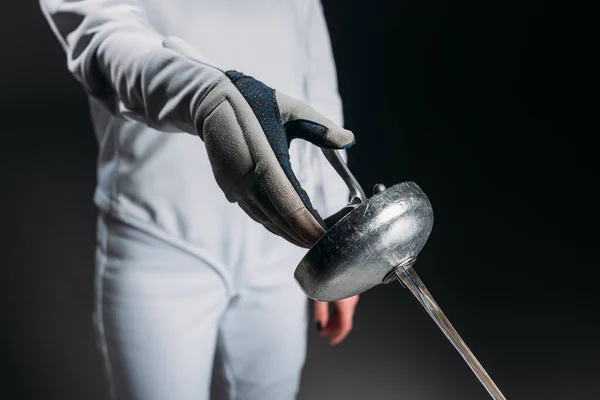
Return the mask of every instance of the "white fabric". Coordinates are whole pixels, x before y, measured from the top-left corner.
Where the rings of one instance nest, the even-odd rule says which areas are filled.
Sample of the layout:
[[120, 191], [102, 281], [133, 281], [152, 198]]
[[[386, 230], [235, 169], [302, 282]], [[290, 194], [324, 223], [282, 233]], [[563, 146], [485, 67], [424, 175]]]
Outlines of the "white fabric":
[[[216, 184], [201, 141], [196, 136], [164, 132], [193, 131], [191, 119], [193, 97], [213, 82], [218, 70], [198, 69], [198, 65], [163, 48], [162, 41], [169, 36], [178, 36], [195, 48], [206, 58], [227, 69], [236, 69], [312, 106], [335, 122], [342, 122], [342, 114], [330, 44], [320, 3], [316, 0], [204, 1], [180, 0], [167, 1], [103, 0], [41, 0], [44, 11], [66, 51], [69, 69], [90, 93], [93, 122], [100, 146], [96, 203], [101, 209], [128, 220], [150, 223], [171, 236], [198, 248], [225, 263], [229, 262], [229, 245], [239, 244], [243, 239], [236, 234], [235, 226], [248, 217], [227, 201]], [[293, 167], [318, 211], [325, 217], [341, 208], [348, 199], [348, 191], [316, 147], [294, 140], [291, 151]], [[122, 114], [145, 120], [145, 125]], [[264, 228], [257, 224], [257, 232]], [[275, 244], [282, 239], [273, 238]]]
[[[66, 53], [68, 68], [89, 95], [92, 119], [99, 146], [97, 186], [94, 199], [100, 210], [129, 225], [127, 229], [148, 233], [148, 242], [136, 237], [128, 242], [116, 233], [113, 243], [129, 243], [113, 261], [103, 258], [103, 243], [99, 244], [98, 306], [106, 321], [99, 329], [114, 357], [107, 357], [115, 381], [122, 379], [123, 398], [197, 400], [204, 398], [209, 360], [218, 333], [230, 326], [231, 352], [235, 379], [261, 380], [273, 374], [288, 374], [289, 386], [254, 396], [253, 386], [238, 386], [231, 398], [291, 399], [304, 355], [305, 313], [297, 310], [305, 305], [301, 291], [293, 281], [293, 269], [304, 251], [265, 230], [227, 200], [215, 182], [202, 141], [194, 135], [192, 110], [214, 81], [219, 70], [199, 66], [161, 46], [168, 36], [181, 37], [206, 59], [223, 68], [237, 70], [310, 105], [334, 122], [343, 123], [334, 62], [320, 0], [39, 0], [43, 11]], [[291, 147], [292, 167], [323, 218], [340, 209], [348, 200], [348, 190], [317, 148], [297, 140]], [[234, 300], [242, 293], [253, 293], [252, 300], [237, 306]], [[294, 344], [278, 342], [283, 326]], [[255, 319], [265, 326], [242, 328]], [[111, 242], [111, 234], [106, 232], [104, 244]], [[262, 364], [261, 351], [269, 361]], [[137, 391], [128, 398], [127, 390]]]
[[[96, 327], [110, 382], [111, 394], [115, 400], [209, 400], [210, 378], [214, 376], [213, 400], [286, 400], [296, 398], [306, 350], [307, 301], [305, 297], [297, 288], [293, 276], [293, 267], [301, 255], [300, 250], [283, 255], [262, 246], [250, 246], [244, 249], [244, 259], [232, 267], [226, 280], [196, 255], [105, 215], [98, 218], [98, 244], [96, 256]], [[240, 228], [244, 231], [251, 230], [249, 223]], [[217, 362], [212, 366], [215, 354]]]

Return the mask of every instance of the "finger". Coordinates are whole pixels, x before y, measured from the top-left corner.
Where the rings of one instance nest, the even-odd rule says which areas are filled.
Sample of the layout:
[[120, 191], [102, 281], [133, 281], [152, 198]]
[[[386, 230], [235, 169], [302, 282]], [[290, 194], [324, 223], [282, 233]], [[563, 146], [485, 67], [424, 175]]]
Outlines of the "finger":
[[327, 327], [329, 319], [329, 302], [314, 301], [314, 317], [317, 330], [321, 332]]
[[304, 243], [299, 242], [296, 238], [291, 236], [283, 230], [277, 225], [271, 222], [267, 216], [264, 213], [255, 203], [250, 200], [242, 200], [237, 203], [247, 215], [256, 222], [261, 224], [267, 230], [277, 236], [281, 237], [287, 241], [297, 246], [302, 247], [307, 247]]
[[255, 188], [247, 194], [250, 198], [249, 202], [265, 216], [264, 225], [268, 225], [274, 229], [285, 232], [285, 238], [291, 239], [300, 246], [306, 248], [310, 248], [313, 244], [307, 240], [280, 214], [271, 198], [263, 191], [259, 188]]
[[[263, 225], [265, 221], [269, 219], [266, 217], [262, 211], [248, 200], [241, 200], [237, 203], [247, 215], [253, 220]], [[280, 234], [277, 231], [276, 234]]]
[[268, 230], [275, 235], [283, 237], [287, 240], [293, 239], [288, 237], [287, 233], [277, 226], [271, 226], [270, 220], [260, 208], [251, 199], [247, 199], [238, 201], [238, 204], [247, 215], [253, 220], [258, 223], [262, 225]]
[[306, 244], [298, 241], [281, 230], [280, 230], [278, 226], [271, 222], [268, 222], [263, 224], [263, 228], [264, 227], [270, 232], [278, 236], [279, 236], [290, 243], [296, 246], [304, 248], [310, 248]]
[[[250, 77], [229, 77], [239, 91], [228, 94], [228, 102], [231, 106], [231, 112], [227, 111], [227, 120], [238, 120], [242, 130], [240, 147], [246, 146], [251, 156], [252, 166], [252, 176], [248, 183], [250, 190], [257, 190], [251, 187], [257, 184], [271, 202], [277, 214], [285, 223], [268, 212], [266, 214], [274, 224], [279, 226], [290, 237], [295, 237], [307, 247], [315, 243], [325, 232], [324, 222], [312, 205], [309, 198], [301, 187], [291, 168], [287, 138], [284, 126], [281, 122], [280, 113], [276, 103], [274, 91]], [[239, 181], [235, 186], [236, 191], [243, 193], [236, 197], [247, 197], [247, 191], [240, 188]], [[228, 154], [224, 145], [215, 158]], [[216, 136], [214, 143], [220, 144]], [[246, 117], [236, 118], [243, 113]], [[219, 125], [213, 130], [218, 131]]]
[[256, 174], [252, 174], [237, 182], [238, 197], [235, 199], [241, 208], [255, 221], [261, 224], [268, 230], [276, 235], [285, 239], [295, 245], [306, 248], [310, 248], [311, 244], [305, 240], [285, 221], [277, 210], [269, 197], [261, 189], [259, 179]]
[[353, 314], [354, 316], [353, 308], [345, 307], [340, 307], [337, 311], [336, 316], [337, 322], [335, 331], [331, 335], [330, 341], [330, 345], [334, 346], [342, 342], [348, 335], [351, 331], [353, 327]]
[[338, 332], [340, 323], [339, 322], [339, 316], [337, 310], [334, 309], [334, 310], [330, 312], [329, 317], [327, 323], [327, 325], [323, 326], [323, 327], [320, 333], [322, 337], [329, 337], [334, 335]]
[[[277, 213], [285, 222], [285, 227], [291, 227], [307, 246], [304, 247], [311, 247], [325, 232], [324, 223], [312, 206], [308, 197], [303, 190], [299, 191], [297, 186], [295, 188], [291, 181], [295, 176], [285, 174], [283, 170], [277, 166], [270, 166], [263, 171], [260, 177], [260, 183], [261, 191], [268, 197]], [[279, 223], [283, 221], [277, 219], [273, 219], [274, 223]], [[303, 197], [298, 193], [304, 193]]]
[[356, 295], [345, 299], [334, 302], [335, 310], [330, 319], [327, 329], [323, 332], [324, 336], [331, 336], [331, 345], [337, 345], [349, 334], [353, 326], [353, 319], [358, 301], [360, 296]]
[[297, 131], [306, 136], [298, 136], [310, 141], [316, 140], [320, 144], [314, 143], [319, 146], [340, 149], [348, 148], [354, 144], [355, 138], [353, 133], [323, 116], [307, 104], [284, 94], [280, 92], [275, 92], [283, 123], [286, 124], [289, 122], [298, 120], [308, 122], [302, 125], [302, 131]]
[[[284, 125], [287, 133], [289, 142], [297, 138], [302, 139], [322, 148], [335, 149], [345, 149], [349, 148], [355, 144], [354, 140], [347, 144], [342, 144], [338, 141], [332, 141], [331, 138], [336, 136], [330, 132], [335, 132], [332, 128], [315, 122], [311, 120], [297, 119], [288, 122]], [[336, 128], [342, 128], [336, 125]]]

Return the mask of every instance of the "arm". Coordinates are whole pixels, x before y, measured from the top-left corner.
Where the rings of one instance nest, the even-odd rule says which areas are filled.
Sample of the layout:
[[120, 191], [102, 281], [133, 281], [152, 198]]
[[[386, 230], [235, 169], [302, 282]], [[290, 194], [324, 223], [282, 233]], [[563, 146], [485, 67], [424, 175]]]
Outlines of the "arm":
[[66, 52], [68, 68], [82, 84], [88, 94], [98, 99], [115, 114], [135, 119], [157, 130], [197, 134], [204, 142], [215, 179], [229, 201], [237, 203], [249, 216], [272, 232], [299, 246], [310, 247], [324, 232], [323, 221], [298, 181], [289, 163], [288, 142], [294, 137], [305, 139], [318, 146], [337, 149], [350, 145], [354, 139], [353, 134], [320, 114], [308, 105], [275, 90], [254, 78], [232, 70], [225, 71], [206, 60], [193, 48], [178, 38], [164, 38], [152, 28], [142, 8], [136, 0], [40, 0], [43, 11]]
[[222, 71], [208, 63], [194, 62], [163, 46], [163, 37], [150, 25], [143, 9], [136, 0], [83, 0], [77, 1], [55, 0], [40, 0], [40, 6], [53, 31], [66, 53], [68, 69], [83, 86], [87, 94], [99, 100], [115, 114], [141, 121], [154, 128], [164, 131], [180, 131], [196, 134], [194, 111], [208, 91], [223, 75]]

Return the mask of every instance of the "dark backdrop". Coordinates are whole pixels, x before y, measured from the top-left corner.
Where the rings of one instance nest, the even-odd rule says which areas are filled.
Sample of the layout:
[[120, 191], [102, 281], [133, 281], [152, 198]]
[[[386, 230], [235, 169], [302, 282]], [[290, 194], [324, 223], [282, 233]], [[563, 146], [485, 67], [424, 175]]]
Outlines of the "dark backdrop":
[[[595, 144], [597, 91], [592, 84], [598, 68], [591, 63], [598, 49], [592, 12], [572, 3], [532, 0], [510, 3], [464, 1], [324, 1], [337, 60], [347, 126], [357, 133], [358, 144], [350, 153], [350, 165], [366, 189], [379, 181], [388, 185], [414, 179], [431, 198], [436, 217], [433, 233], [417, 264], [420, 275], [461, 334], [509, 399], [600, 399], [600, 327], [595, 282], [598, 213], [596, 206], [597, 161]], [[0, 399], [95, 400], [106, 399], [98, 356], [94, 351], [90, 320], [95, 218], [92, 196], [95, 182], [96, 144], [90, 128], [86, 99], [75, 81], [66, 73], [64, 56], [33, 1], [12, 2], [2, 11], [0, 64], [2, 217], [0, 357], [2, 364]], [[331, 350], [312, 331], [301, 399], [356, 399], [463, 400], [488, 398], [459, 356], [406, 291], [396, 284], [374, 289], [362, 295], [353, 335], [341, 346]]]

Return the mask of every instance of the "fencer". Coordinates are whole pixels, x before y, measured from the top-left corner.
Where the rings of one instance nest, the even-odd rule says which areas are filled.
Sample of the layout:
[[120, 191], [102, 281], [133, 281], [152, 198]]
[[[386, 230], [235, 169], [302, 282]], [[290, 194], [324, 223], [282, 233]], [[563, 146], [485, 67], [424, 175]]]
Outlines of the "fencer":
[[[223, 399], [283, 400], [296, 398], [306, 350], [307, 300], [293, 279], [293, 270], [307, 249], [325, 232], [324, 218], [347, 204], [349, 191], [317, 147], [345, 150], [354, 143], [354, 134], [342, 127], [342, 107], [329, 35], [320, 0], [40, 0], [41, 9], [66, 54], [67, 66], [89, 98], [91, 120], [98, 143], [97, 183], [94, 200], [98, 210], [94, 322], [113, 398], [148, 400], [207, 400], [213, 373]], [[329, 315], [327, 302], [315, 304], [316, 323], [334, 345], [349, 333], [358, 296], [336, 302], [334, 314]]]

